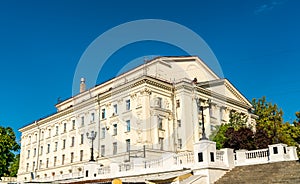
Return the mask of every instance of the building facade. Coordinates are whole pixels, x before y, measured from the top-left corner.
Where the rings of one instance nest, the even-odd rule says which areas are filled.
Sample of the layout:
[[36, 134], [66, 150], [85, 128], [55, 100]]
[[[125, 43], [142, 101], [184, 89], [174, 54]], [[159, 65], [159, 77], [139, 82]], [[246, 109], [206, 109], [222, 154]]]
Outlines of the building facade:
[[[169, 153], [185, 153], [193, 151], [193, 145], [198, 142], [202, 135], [202, 121], [204, 121], [205, 130], [208, 137], [218, 125], [229, 122], [229, 114], [231, 110], [248, 115], [248, 124], [255, 125], [255, 115], [251, 114], [251, 103], [226, 79], [218, 77], [205, 63], [195, 56], [185, 57], [159, 57], [86, 91], [84, 78], [82, 79], [79, 94], [66, 100], [56, 104], [57, 112], [49, 116], [40, 119], [20, 129], [21, 135], [20, 167], [18, 173], [18, 181], [24, 182], [35, 181], [54, 181], [63, 178], [75, 179], [89, 173], [84, 173], [84, 167], [91, 159], [91, 146], [93, 150], [95, 163], [104, 167], [114, 163], [129, 163], [133, 160], [139, 158], [146, 160], [157, 159]], [[203, 120], [200, 109], [203, 107]], [[95, 139], [91, 142], [91, 134]]]

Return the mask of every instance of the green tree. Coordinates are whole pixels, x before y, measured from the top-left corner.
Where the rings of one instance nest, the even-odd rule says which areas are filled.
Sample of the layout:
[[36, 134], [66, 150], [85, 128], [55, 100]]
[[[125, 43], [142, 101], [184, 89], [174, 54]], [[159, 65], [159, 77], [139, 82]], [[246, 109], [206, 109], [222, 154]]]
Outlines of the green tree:
[[256, 129], [260, 128], [264, 130], [269, 138], [271, 137], [272, 139], [272, 143], [278, 143], [279, 141], [278, 134], [279, 136], [280, 127], [282, 124], [283, 120], [282, 115], [283, 117], [283, 113], [282, 109], [279, 109], [277, 105], [269, 102], [267, 102], [265, 97], [261, 97], [263, 98], [257, 100], [255, 99], [252, 100], [252, 104], [254, 108], [254, 114], [258, 115], [258, 119], [256, 121]]
[[16, 141], [16, 137], [14, 132], [12, 128], [8, 127], [4, 127], [0, 126], [0, 177], [5, 176], [10, 176], [9, 169], [10, 168], [10, 164], [14, 162], [15, 156], [14, 152], [18, 151], [20, 148], [20, 147]]
[[216, 127], [215, 132], [214, 130], [210, 136], [210, 140], [214, 141], [215, 143], [216, 141], [216, 148], [219, 149], [224, 148], [224, 143], [225, 143], [227, 138], [226, 138], [225, 134], [227, 130], [230, 126], [229, 124], [221, 124], [221, 125]]
[[8, 170], [9, 172], [9, 176], [12, 177], [16, 177], [18, 172], [19, 167], [20, 155], [21, 154], [17, 154], [17, 156], [16, 154], [13, 163], [12, 161]]

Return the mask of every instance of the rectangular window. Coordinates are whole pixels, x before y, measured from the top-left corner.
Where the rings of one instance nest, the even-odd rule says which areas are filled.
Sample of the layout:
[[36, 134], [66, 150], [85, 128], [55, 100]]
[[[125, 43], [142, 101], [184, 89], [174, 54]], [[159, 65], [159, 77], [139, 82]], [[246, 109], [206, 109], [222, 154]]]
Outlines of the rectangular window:
[[57, 151], [58, 146], [58, 142], [55, 142], [55, 146], [54, 151]]
[[126, 142], [126, 152], [129, 152], [130, 150], [130, 139], [127, 139]]
[[34, 148], [33, 151], [33, 157], [37, 156], [36, 155], [36, 148]]
[[129, 111], [130, 109], [130, 99], [126, 100], [126, 110]]
[[54, 166], [56, 166], [57, 158], [55, 155], [54, 160], [53, 164], [54, 162]]
[[67, 129], [67, 125], [68, 124], [64, 123], [64, 127], [63, 132], [66, 133]]
[[101, 156], [104, 157], [105, 155], [105, 145], [101, 145]]
[[65, 161], [65, 155], [63, 153], [62, 158], [62, 165], [64, 165]]
[[71, 152], [70, 163], [73, 163], [74, 159], [74, 152]]
[[83, 161], [83, 150], [80, 150], [80, 161]]
[[203, 153], [201, 152], [199, 153], [198, 154], [198, 162], [203, 162]]
[[37, 140], [37, 134], [35, 134], [35, 143]]
[[39, 169], [43, 168], [42, 167], [42, 160], [40, 160], [39, 165]]
[[277, 147], [273, 147], [273, 152], [274, 154], [278, 154], [278, 148]]
[[26, 166], [26, 172], [30, 171], [29, 170], [29, 163], [27, 163]]
[[45, 139], [44, 138], [44, 131], [42, 131], [41, 134], [41, 140]]
[[161, 131], [163, 129], [163, 125], [162, 118], [158, 117], [158, 127]]
[[106, 128], [104, 127], [102, 128], [101, 129], [101, 138], [104, 139], [105, 137], [105, 133], [106, 129], [105, 131]]
[[49, 158], [47, 158], [46, 161], [46, 168], [48, 168], [49, 164]]
[[81, 119], [81, 125], [83, 128], [84, 124], [84, 116], [82, 116]]
[[210, 158], [211, 162], [214, 162], [215, 161], [214, 156], [214, 152], [210, 152]]
[[43, 146], [41, 146], [40, 149], [40, 155], [44, 154], [43, 153]]
[[82, 144], [84, 143], [84, 134], [81, 134], [81, 138], [80, 141], [81, 139], [80, 144]]
[[126, 132], [130, 132], [130, 120], [127, 120], [126, 123]]
[[28, 150], [27, 158], [31, 157], [30, 156], [30, 150]]
[[114, 109], [113, 115], [117, 115], [118, 113], [118, 109], [117, 104], [114, 104], [113, 107], [113, 111]]
[[74, 147], [75, 141], [75, 137], [72, 137], [71, 140], [71, 147]]
[[56, 126], [56, 130], [55, 135], [57, 136], [59, 132], [59, 128], [60, 127]]
[[48, 137], [51, 137], [51, 129], [49, 129], [48, 132]]
[[178, 127], [181, 127], [181, 120], [177, 120], [177, 123]]
[[64, 139], [63, 142], [62, 149], [65, 149], [66, 143], [66, 139]]
[[33, 161], [32, 169], [34, 172], [35, 168], [35, 161]]
[[75, 128], [75, 122], [76, 124], [75, 120], [72, 120], [72, 130], [76, 129]]
[[113, 127], [113, 135], [117, 135], [117, 124], [114, 124]]
[[47, 153], [50, 153], [50, 144], [48, 144], [47, 147]]
[[181, 149], [182, 149], [182, 139], [178, 139], [178, 148]]
[[161, 97], [157, 97], [157, 99], [156, 106], [160, 108], [162, 107], [162, 98]]
[[95, 122], [95, 113], [93, 111], [91, 114], [91, 123]]
[[163, 143], [164, 139], [163, 138], [159, 138], [159, 142], [160, 150], [163, 150]]
[[117, 142], [114, 142], [113, 145], [113, 155], [116, 155], [117, 153]]
[[103, 109], [101, 111], [101, 118], [104, 119], [106, 118], [106, 111], [107, 110]]
[[176, 108], [179, 108], [180, 106], [180, 100], [176, 100]]

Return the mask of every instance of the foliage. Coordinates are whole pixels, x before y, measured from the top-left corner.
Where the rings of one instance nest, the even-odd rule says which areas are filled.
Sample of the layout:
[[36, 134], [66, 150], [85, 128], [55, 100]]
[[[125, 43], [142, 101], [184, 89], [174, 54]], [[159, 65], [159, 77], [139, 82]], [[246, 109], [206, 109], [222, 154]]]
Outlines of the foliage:
[[9, 172], [9, 176], [12, 177], [16, 177], [17, 175], [18, 170], [19, 168], [20, 154], [17, 154], [15, 157], [13, 163], [12, 161], [8, 170]]
[[216, 141], [216, 148], [219, 149], [224, 148], [224, 143], [225, 143], [227, 138], [226, 138], [225, 134], [227, 130], [230, 126], [229, 124], [221, 124], [223, 125], [219, 126], [216, 127], [216, 131], [213, 131], [210, 137], [210, 140], [214, 141], [215, 143]]
[[0, 126], [0, 177], [5, 176], [10, 176], [9, 170], [10, 164], [14, 161], [15, 157], [15, 155], [13, 152], [17, 151], [21, 148], [20, 147], [16, 141], [16, 138], [15, 133], [14, 133], [12, 128], [8, 127], [4, 127]]
[[247, 127], [247, 123], [248, 119], [247, 115], [239, 113], [234, 111], [230, 111], [229, 118], [229, 125], [235, 129], [233, 130], [237, 130], [241, 128], [242, 127]]
[[228, 128], [225, 134], [226, 138], [227, 138], [224, 144], [224, 147], [231, 148], [235, 150], [245, 149], [250, 150], [251, 150], [255, 149], [254, 140], [254, 136], [253, 132], [250, 128], [246, 127], [242, 127], [236, 130], [232, 127], [231, 127], [229, 128]]
[[268, 136], [267, 132], [261, 127], [259, 125], [256, 129], [254, 136], [254, 143], [256, 147], [256, 149], [260, 149], [267, 148], [269, 144], [270, 146], [272, 143], [272, 138]]

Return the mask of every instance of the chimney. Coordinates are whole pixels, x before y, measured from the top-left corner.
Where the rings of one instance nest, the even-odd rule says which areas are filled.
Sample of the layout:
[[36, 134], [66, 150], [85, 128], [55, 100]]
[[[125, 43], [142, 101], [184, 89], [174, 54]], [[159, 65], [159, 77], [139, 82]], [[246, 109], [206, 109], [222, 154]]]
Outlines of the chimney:
[[85, 78], [81, 78], [80, 87], [80, 93], [84, 92], [86, 89]]

